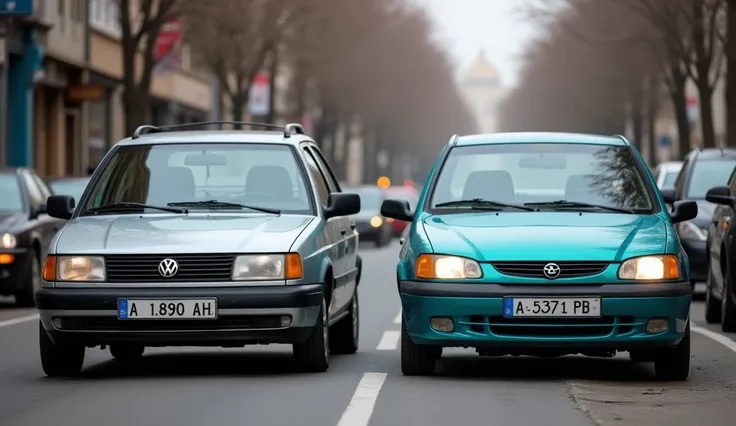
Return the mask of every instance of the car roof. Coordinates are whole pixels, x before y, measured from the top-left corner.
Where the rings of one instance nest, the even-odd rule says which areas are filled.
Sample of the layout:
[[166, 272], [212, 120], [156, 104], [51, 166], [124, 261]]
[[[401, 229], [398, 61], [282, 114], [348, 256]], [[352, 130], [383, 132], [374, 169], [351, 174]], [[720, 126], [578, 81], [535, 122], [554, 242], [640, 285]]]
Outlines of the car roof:
[[255, 143], [281, 145], [297, 145], [302, 142], [307, 141], [313, 142], [312, 139], [304, 135], [293, 134], [288, 138], [284, 138], [283, 132], [273, 131], [202, 130], [198, 131], [169, 131], [161, 133], [156, 133], [144, 134], [137, 138], [129, 137], [118, 142], [117, 145], [124, 146], [129, 146], [159, 144], [196, 143]]
[[628, 141], [621, 136], [616, 135], [612, 136], [577, 133], [553, 132], [509, 132], [507, 133], [496, 133], [478, 134], [459, 136], [456, 141], [455, 146], [465, 146], [495, 144], [518, 143], [565, 143], [590, 144], [616, 146], [628, 146]]
[[659, 168], [664, 171], [669, 172], [677, 171], [681, 169], [684, 162], [680, 161], [669, 161], [667, 162], [663, 162], [659, 164]]
[[730, 148], [701, 148], [696, 151], [696, 159], [710, 159], [727, 158], [731, 158], [736, 157], [736, 149]]

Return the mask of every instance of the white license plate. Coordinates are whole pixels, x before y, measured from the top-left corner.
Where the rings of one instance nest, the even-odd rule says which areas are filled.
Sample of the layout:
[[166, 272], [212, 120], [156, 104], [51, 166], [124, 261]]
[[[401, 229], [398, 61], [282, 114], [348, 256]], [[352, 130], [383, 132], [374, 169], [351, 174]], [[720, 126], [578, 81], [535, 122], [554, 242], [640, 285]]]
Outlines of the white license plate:
[[508, 297], [504, 299], [504, 317], [601, 317], [601, 300], [597, 297], [573, 298], [516, 298]]
[[217, 319], [217, 300], [214, 298], [206, 299], [157, 299], [153, 300], [139, 299], [118, 299], [118, 316], [120, 320], [137, 319]]

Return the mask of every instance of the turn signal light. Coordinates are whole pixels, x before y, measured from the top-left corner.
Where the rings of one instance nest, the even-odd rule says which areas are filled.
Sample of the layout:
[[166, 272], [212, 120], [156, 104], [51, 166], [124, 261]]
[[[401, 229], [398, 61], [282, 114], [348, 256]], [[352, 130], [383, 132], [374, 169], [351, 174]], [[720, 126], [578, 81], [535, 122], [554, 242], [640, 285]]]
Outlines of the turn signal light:
[[56, 279], [57, 260], [56, 256], [52, 255], [48, 255], [45, 260], [42, 271], [42, 276], [45, 281], [55, 281]]
[[294, 280], [303, 278], [303, 267], [301, 259], [299, 253], [287, 253], [286, 256], [286, 263], [285, 278], [288, 280]]

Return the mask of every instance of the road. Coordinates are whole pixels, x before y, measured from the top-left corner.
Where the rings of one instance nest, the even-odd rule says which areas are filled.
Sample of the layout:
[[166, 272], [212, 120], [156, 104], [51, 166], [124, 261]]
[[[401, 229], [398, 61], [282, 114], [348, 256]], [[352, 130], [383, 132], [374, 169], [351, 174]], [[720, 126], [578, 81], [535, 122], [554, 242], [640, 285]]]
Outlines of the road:
[[174, 349], [148, 350], [141, 364], [126, 367], [114, 363], [108, 352], [89, 348], [82, 378], [71, 380], [46, 379], [38, 360], [37, 323], [31, 316], [35, 312], [0, 304], [0, 423], [4, 426], [199, 426], [206, 425], [219, 426], [382, 426], [513, 425], [530, 426], [655, 425], [679, 426], [703, 423], [712, 426], [736, 425], [736, 346], [736, 335], [722, 336], [716, 327], [704, 326], [702, 301], [693, 303], [693, 366], [690, 381], [679, 384], [655, 383], [651, 366], [631, 364], [625, 355], [609, 360], [572, 357], [557, 359], [512, 358], [481, 358], [469, 350], [447, 350], [440, 364], [440, 376], [431, 378], [403, 377], [399, 369], [399, 304], [396, 292], [394, 266], [399, 247], [396, 243], [385, 249], [363, 248], [364, 274], [360, 289], [361, 315], [360, 349], [357, 355], [334, 357], [329, 371], [320, 375], [295, 373], [288, 346], [268, 346], [226, 350]]

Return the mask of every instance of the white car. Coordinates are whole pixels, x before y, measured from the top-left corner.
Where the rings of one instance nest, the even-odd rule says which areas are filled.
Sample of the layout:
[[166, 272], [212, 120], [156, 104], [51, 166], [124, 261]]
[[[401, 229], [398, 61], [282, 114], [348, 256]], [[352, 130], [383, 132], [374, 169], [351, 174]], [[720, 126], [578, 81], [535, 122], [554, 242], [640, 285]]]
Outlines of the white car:
[[670, 188], [674, 188], [675, 182], [683, 165], [683, 161], [670, 161], [658, 164], [654, 171], [654, 176], [659, 189]]

